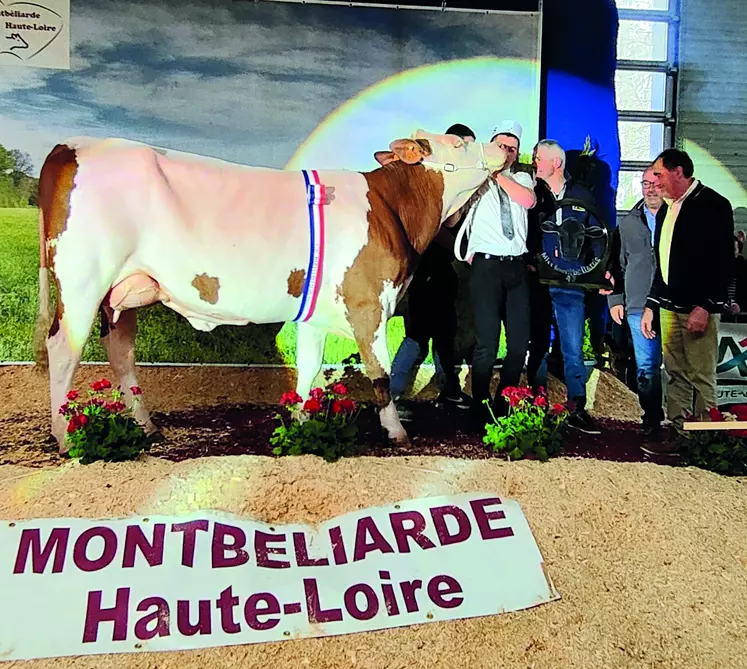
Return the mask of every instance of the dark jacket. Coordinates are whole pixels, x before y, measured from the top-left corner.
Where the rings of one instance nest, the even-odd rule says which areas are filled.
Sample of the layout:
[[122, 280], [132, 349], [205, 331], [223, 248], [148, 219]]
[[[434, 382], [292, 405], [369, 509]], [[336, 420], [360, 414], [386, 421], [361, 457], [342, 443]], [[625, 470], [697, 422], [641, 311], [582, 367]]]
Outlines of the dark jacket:
[[699, 306], [711, 313], [722, 313], [728, 297], [728, 288], [732, 278], [734, 221], [732, 207], [728, 200], [700, 182], [683, 203], [674, 227], [671, 243], [669, 265], [669, 284], [664, 282], [660, 267], [660, 241], [662, 227], [668, 207], [664, 204], [658, 212], [655, 243], [656, 271], [646, 306], [653, 309], [661, 307], [680, 313], [690, 313], [694, 307]]
[[615, 281], [614, 293], [607, 298], [609, 306], [624, 305], [627, 312], [642, 312], [645, 307], [651, 288], [655, 273], [656, 263], [651, 236], [644, 209], [644, 202], [642, 198], [621, 221], [614, 234], [618, 236], [613, 246], [615, 254], [612, 258], [612, 271]]

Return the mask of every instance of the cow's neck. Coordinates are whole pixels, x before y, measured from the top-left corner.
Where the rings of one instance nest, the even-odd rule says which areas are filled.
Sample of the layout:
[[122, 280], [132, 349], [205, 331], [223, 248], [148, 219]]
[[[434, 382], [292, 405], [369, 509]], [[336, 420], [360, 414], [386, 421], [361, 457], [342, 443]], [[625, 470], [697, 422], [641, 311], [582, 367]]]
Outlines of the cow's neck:
[[437, 234], [445, 214], [443, 210], [444, 178], [441, 173], [418, 166], [412, 166], [399, 162], [395, 162], [364, 175], [369, 185], [369, 197], [372, 207], [372, 214], [381, 219], [378, 224], [399, 226], [409, 246], [418, 255], [422, 254]]

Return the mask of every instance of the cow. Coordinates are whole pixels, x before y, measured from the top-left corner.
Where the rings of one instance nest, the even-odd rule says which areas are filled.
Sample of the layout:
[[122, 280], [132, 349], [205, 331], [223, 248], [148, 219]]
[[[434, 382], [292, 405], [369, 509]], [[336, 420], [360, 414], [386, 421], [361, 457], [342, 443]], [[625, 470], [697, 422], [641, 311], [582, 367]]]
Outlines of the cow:
[[[209, 332], [217, 326], [298, 322], [296, 392], [306, 398], [321, 367], [326, 334], [330, 332], [356, 339], [368, 378], [373, 382], [381, 425], [395, 443], [408, 443], [389, 391], [390, 364], [385, 328], [415, 269], [418, 259], [442, 226], [505, 161], [505, 152], [494, 144], [465, 143], [456, 137], [418, 131], [411, 138], [394, 140], [387, 151], [375, 152], [380, 167], [369, 172], [300, 170], [292, 171], [246, 166], [120, 139], [73, 138], [54, 147], [43, 164], [39, 185], [39, 224], [40, 246], [39, 303], [35, 341], [37, 366], [49, 374], [53, 435], [64, 455], [66, 424], [60, 412], [97, 313], [101, 314], [103, 344], [126, 401], [149, 437], [160, 437], [143, 400], [133, 403], [130, 388], [137, 385], [134, 348], [137, 309], [159, 302], [183, 316], [196, 329]], [[56, 309], [50, 298], [50, 275], [57, 288]]]

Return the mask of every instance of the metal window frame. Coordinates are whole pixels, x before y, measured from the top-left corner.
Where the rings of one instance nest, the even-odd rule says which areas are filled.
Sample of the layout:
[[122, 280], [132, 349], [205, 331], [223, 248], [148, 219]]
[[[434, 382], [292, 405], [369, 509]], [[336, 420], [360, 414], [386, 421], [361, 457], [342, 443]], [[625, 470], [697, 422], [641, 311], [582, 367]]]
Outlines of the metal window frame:
[[[618, 9], [618, 20], [633, 20], [666, 23], [668, 27], [667, 34], [667, 59], [663, 61], [617, 59], [616, 70], [647, 72], [660, 72], [666, 74], [664, 112], [618, 109], [618, 122], [633, 121], [664, 124], [664, 136], [663, 145], [665, 149], [674, 146], [675, 139], [677, 96], [679, 81], [679, 29], [681, 17], [681, 0], [669, 0], [669, 10], [648, 10]], [[649, 161], [634, 161], [621, 159], [618, 175], [624, 172], [641, 171], [649, 165]], [[626, 212], [623, 210], [618, 210], [618, 216]]]

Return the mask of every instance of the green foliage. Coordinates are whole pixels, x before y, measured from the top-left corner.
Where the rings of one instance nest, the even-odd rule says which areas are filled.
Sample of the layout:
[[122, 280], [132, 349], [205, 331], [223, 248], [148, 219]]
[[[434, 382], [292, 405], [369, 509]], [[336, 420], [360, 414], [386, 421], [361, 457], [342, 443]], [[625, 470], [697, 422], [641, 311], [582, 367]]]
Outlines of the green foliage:
[[[73, 390], [68, 395], [68, 402], [60, 408], [60, 412], [68, 422], [66, 441], [70, 446], [68, 454], [71, 458], [79, 458], [82, 464], [89, 464], [98, 460], [113, 462], [131, 460], [150, 447], [143, 429], [135, 420], [131, 413], [121, 401], [122, 393], [115, 389], [111, 391], [111, 400], [107, 399], [105, 391], [111, 388], [110, 381], [103, 379], [93, 383], [85, 401], [80, 400], [78, 390]], [[133, 386], [134, 401], [138, 401], [139, 388]]]
[[540, 392], [536, 397], [528, 387], [513, 387], [503, 390], [503, 399], [509, 402], [508, 416], [497, 419], [492, 413], [493, 423], [488, 423], [483, 442], [491, 446], [495, 452], [504, 453], [513, 461], [529, 456], [544, 461], [559, 453], [563, 443], [565, 423], [569, 413], [564, 406], [559, 404], [549, 407], [546, 395]]
[[32, 360], [32, 340], [38, 300], [38, 271], [39, 257], [37, 212], [33, 209], [0, 210], [0, 360]]
[[273, 453], [277, 455], [299, 455], [306, 454], [317, 455], [330, 462], [355, 453], [358, 428], [356, 424], [358, 409], [355, 403], [347, 395], [347, 390], [343, 384], [337, 383], [325, 389], [315, 388], [311, 391], [311, 398], [304, 403], [301, 397], [294, 392], [287, 393], [280, 399], [284, 415], [278, 414], [281, 423], [274, 431], [269, 442], [274, 446]]
[[33, 167], [29, 155], [16, 149], [8, 150], [0, 144], [0, 207], [27, 207], [35, 201], [38, 187], [38, 180], [32, 177]]
[[[685, 464], [695, 466], [724, 475], [747, 476], [747, 431], [737, 430], [693, 430], [683, 439], [682, 450], [682, 459]], [[729, 420], [747, 420], [747, 405], [737, 405], [730, 408], [728, 412], [721, 413], [718, 409], [711, 409], [711, 420], [718, 422]]]
[[590, 319], [586, 319], [585, 324], [584, 330], [583, 349], [583, 359], [586, 361], [596, 361], [596, 356], [593, 347], [591, 343], [590, 324]]

